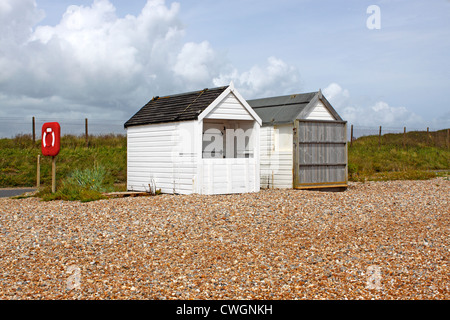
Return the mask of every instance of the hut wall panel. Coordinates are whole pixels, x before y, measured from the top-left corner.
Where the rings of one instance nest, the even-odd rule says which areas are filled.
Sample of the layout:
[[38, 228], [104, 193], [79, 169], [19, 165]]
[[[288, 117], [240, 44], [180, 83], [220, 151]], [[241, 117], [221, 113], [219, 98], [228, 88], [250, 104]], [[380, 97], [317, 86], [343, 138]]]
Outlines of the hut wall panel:
[[298, 187], [309, 184], [328, 184], [336, 182], [346, 182], [347, 180], [346, 124], [339, 122], [308, 122], [300, 121], [298, 127], [298, 152], [296, 165], [298, 165]]
[[275, 126], [267, 126], [261, 127], [261, 170], [261, 188], [293, 188], [293, 178], [292, 171], [293, 165], [292, 142], [293, 144], [292, 135], [293, 124], [287, 124], [289, 125]]
[[155, 183], [157, 189], [161, 189], [163, 193], [179, 193], [181, 194], [192, 193], [193, 187], [193, 182], [196, 172], [196, 166], [197, 157], [194, 147], [193, 136], [195, 121], [183, 122], [130, 127], [127, 130], [127, 185], [128, 190], [142, 191], [149, 191], [149, 184]]

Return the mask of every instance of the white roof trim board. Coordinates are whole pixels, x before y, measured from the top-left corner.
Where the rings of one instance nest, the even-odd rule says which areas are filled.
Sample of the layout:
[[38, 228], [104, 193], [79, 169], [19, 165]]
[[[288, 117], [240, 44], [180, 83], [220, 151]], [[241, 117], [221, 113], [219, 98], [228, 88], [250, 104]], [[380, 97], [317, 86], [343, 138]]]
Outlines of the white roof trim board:
[[262, 125], [262, 120], [258, 115], [247, 102], [240, 94], [235, 88], [233, 82], [231, 82], [227, 89], [220, 94], [198, 117], [199, 122], [200, 121], [207, 117], [225, 98], [231, 93], [236, 97], [241, 104], [259, 125]]

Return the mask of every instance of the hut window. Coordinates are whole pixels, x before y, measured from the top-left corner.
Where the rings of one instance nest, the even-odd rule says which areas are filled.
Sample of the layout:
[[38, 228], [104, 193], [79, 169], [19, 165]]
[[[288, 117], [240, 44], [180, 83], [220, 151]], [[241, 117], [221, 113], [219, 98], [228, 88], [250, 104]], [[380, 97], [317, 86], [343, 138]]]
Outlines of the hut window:
[[203, 133], [203, 143], [202, 152], [203, 158], [224, 158], [224, 134], [222, 129], [221, 131], [219, 126], [209, 126]]
[[203, 140], [203, 145], [202, 152], [203, 158], [253, 158], [253, 121], [234, 121], [210, 122], [204, 121]]

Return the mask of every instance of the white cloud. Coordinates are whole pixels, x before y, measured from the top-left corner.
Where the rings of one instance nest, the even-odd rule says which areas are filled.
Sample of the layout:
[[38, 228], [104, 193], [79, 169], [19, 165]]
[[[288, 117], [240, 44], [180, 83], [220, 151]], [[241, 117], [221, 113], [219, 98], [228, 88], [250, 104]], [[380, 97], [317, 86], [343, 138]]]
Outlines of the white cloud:
[[69, 6], [56, 26], [36, 25], [45, 15], [38, 7], [34, 0], [0, 0], [0, 38], [2, 45], [0, 49], [0, 88], [1, 103], [0, 117], [13, 114], [27, 117], [54, 114], [58, 112], [64, 115], [87, 114], [104, 119], [116, 119], [121, 118], [125, 121], [154, 95], [170, 94], [219, 85], [226, 85], [233, 79], [238, 90], [243, 89], [247, 97], [258, 95], [264, 96], [282, 90], [298, 90], [298, 71], [281, 60], [271, 57], [266, 66], [254, 66], [249, 71], [239, 72], [230, 64], [225, 55], [215, 51], [208, 42], [183, 42], [185, 31], [179, 17], [180, 4], [176, 3], [166, 5], [165, 0], [148, 0], [138, 16], [128, 15], [122, 18], [118, 17], [114, 5], [107, 0], [96, 0], [89, 6]]
[[348, 90], [345, 90], [341, 88], [341, 86], [336, 83], [331, 83], [328, 87], [323, 90], [324, 95], [326, 96], [328, 100], [332, 100], [337, 105], [341, 105], [345, 103], [349, 98], [350, 97], [349, 92]]
[[44, 12], [38, 9], [35, 0], [0, 0], [0, 39], [2, 43], [2, 47], [20, 43], [28, 38], [30, 32], [33, 25], [37, 23], [45, 17]]
[[[41, 48], [45, 57], [54, 56], [59, 65], [54, 62], [42, 65], [48, 73], [58, 67], [47, 80], [49, 86], [55, 87], [55, 77], [59, 78], [61, 86], [55, 88], [57, 94], [74, 98], [82, 97], [88, 100], [109, 96], [110, 99], [125, 99], [141, 86], [149, 87], [153, 85], [154, 77], [145, 76], [169, 71], [160, 66], [171, 62], [179, 46], [179, 40], [182, 36], [181, 23], [177, 17], [179, 6], [174, 3], [169, 9], [165, 6], [164, 1], [149, 1], [137, 17], [129, 15], [122, 19], [116, 16], [114, 7], [108, 0], [96, 0], [90, 7], [76, 6], [69, 6], [60, 23], [56, 27], [46, 26], [36, 28], [28, 45]], [[32, 65], [39, 65], [35, 61]]]
[[[129, 15], [124, 18], [118, 18], [113, 5], [107, 0], [95, 0], [91, 6], [69, 6], [58, 25], [54, 26], [39, 26], [32, 30], [36, 19], [27, 19], [21, 23], [25, 26], [21, 30], [28, 30], [27, 37], [12, 35], [21, 51], [9, 44], [0, 54], [0, 62], [6, 69], [9, 76], [0, 78], [0, 90], [11, 95], [41, 97], [59, 96], [76, 102], [85, 101], [93, 102], [97, 101], [126, 100], [142, 87], [161, 87], [161, 78], [167, 77], [170, 70], [165, 66], [173, 62], [181, 45], [180, 40], [183, 34], [181, 23], [177, 17], [179, 5], [174, 3], [169, 7], [165, 6], [164, 1], [157, 0], [149, 1], [138, 16]], [[23, 5], [18, 6], [26, 16], [31, 16], [36, 10], [35, 2], [22, 0]], [[8, 19], [13, 21], [22, 19], [22, 15], [16, 10], [10, 10]], [[16, 8], [16, 2], [8, 4]], [[1, 35], [6, 35], [2, 28]]]
[[246, 99], [267, 97], [282, 94], [287, 94], [301, 91], [300, 84], [300, 75], [298, 70], [294, 67], [287, 64], [283, 61], [274, 57], [268, 57], [266, 65], [262, 67], [258, 65], [254, 66], [248, 71], [241, 73], [234, 69], [214, 79], [215, 85], [223, 84], [231, 80], [234, 81], [236, 87]]
[[199, 44], [191, 42], [185, 44], [178, 55], [175, 64], [172, 69], [176, 75], [181, 77], [183, 82], [190, 85], [189, 86], [193, 89], [198, 87], [202, 83], [209, 83], [213, 77], [213, 73], [218, 70], [211, 68], [217, 60], [216, 54], [207, 41], [205, 41]]
[[427, 126], [423, 118], [413, 112], [402, 106], [394, 107], [383, 101], [379, 101], [373, 104], [365, 105], [358, 103], [352, 98], [348, 90], [344, 89], [337, 83], [331, 83], [328, 87], [323, 90], [323, 94], [327, 98], [343, 119], [356, 126], [375, 127], [381, 126], [394, 127], [402, 127], [404, 126], [422, 128]]

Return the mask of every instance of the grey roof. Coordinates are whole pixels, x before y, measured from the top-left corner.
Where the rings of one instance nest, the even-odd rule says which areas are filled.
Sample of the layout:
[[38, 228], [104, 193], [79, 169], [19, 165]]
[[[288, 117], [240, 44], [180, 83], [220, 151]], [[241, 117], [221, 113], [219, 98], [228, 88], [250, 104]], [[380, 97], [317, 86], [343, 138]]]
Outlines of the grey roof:
[[132, 126], [169, 122], [193, 120], [197, 119], [200, 114], [218, 97], [229, 87], [227, 86], [223, 87], [220, 87], [185, 93], [161, 97], [155, 97], [144, 106], [124, 124], [125, 128]]
[[343, 121], [331, 105], [322, 94], [320, 90], [318, 92], [314, 92], [274, 97], [250, 100], [247, 100], [248, 103], [254, 110], [262, 120], [263, 125], [292, 123], [296, 119], [301, 119], [308, 114], [313, 107], [315, 107], [315, 103], [320, 99], [328, 109], [333, 116], [339, 121]]

